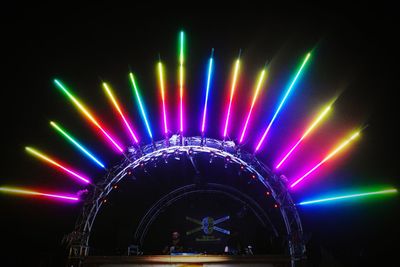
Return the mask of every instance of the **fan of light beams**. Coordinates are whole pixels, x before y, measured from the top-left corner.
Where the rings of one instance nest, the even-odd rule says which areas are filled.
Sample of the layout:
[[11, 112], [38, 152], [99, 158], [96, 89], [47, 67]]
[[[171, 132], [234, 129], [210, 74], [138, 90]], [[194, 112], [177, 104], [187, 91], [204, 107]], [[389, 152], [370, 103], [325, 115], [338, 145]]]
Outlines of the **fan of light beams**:
[[[256, 143], [253, 153], [262, 153], [262, 148], [275, 123], [279, 123], [279, 114], [285, 111], [285, 106], [290, 102], [290, 95], [300, 81], [303, 73], [307, 70], [307, 65], [312, 58], [311, 53], [306, 53], [304, 57], [299, 59], [301, 64], [287, 88], [283, 88], [282, 97], [278, 103], [272, 117], [265, 116], [265, 125], [256, 125], [264, 128], [260, 139]], [[326, 154], [312, 167], [297, 177], [289, 177], [288, 190], [294, 190], [301, 186], [305, 186], [311, 175], [324, 165], [329, 163], [332, 159], [341, 155], [350, 146], [359, 139], [363, 127], [356, 127], [340, 140], [336, 145], [326, 150]], [[102, 125], [100, 118], [81, 101], [65, 83], [58, 79], [54, 79], [54, 84], [80, 112], [87, 121], [100, 131], [104, 138], [117, 153], [125, 154], [126, 149], [117, 138], [110, 133], [109, 129]], [[281, 157], [277, 159], [276, 171], [281, 170], [283, 166], [289, 164], [292, 158], [298, 156], [296, 151], [305, 139], [310, 138], [317, 129], [322, 126], [328, 115], [333, 110], [334, 101], [328, 103], [316, 114], [311, 114], [312, 119], [310, 124], [304, 127], [304, 132], [286, 148], [282, 149]], [[180, 31], [178, 44], [179, 48], [178, 63], [179, 112], [177, 116], [179, 120], [178, 132], [181, 138], [185, 135], [185, 54], [185, 33]], [[306, 205], [315, 204], [388, 194], [398, 193], [396, 188], [383, 188], [378, 186], [373, 191], [353, 190], [347, 194], [338, 194], [331, 192], [318, 199], [301, 201], [296, 205]], [[38, 159], [55, 167], [79, 183], [89, 186], [93, 185], [92, 179], [64, 163], [59, 161], [35, 148], [25, 147], [28, 153]], [[226, 108], [224, 120], [221, 124], [222, 139], [225, 141], [229, 133], [233, 101], [239, 86], [238, 81], [243, 73], [240, 56], [233, 62], [233, 74], [230, 82], [229, 101]], [[126, 129], [133, 145], [140, 146], [138, 136], [129, 118], [129, 113], [125, 112], [108, 82], [103, 82], [102, 86], [111, 106], [119, 115], [121, 123]], [[255, 105], [260, 105], [258, 97], [268, 77], [268, 64], [261, 69], [257, 79], [254, 83], [254, 90], [251, 103], [247, 110], [240, 134], [237, 138], [239, 146], [246, 138], [246, 132], [250, 125], [252, 113]], [[106, 170], [106, 165], [100, 158], [77, 139], [73, 133], [63, 127], [58, 123], [51, 121], [50, 125], [56, 132], [97, 166]], [[73, 194], [44, 192], [40, 190], [21, 188], [10, 186], [0, 186], [0, 192], [20, 195], [41, 197], [65, 201], [80, 202], [79, 193]], [[202, 108], [202, 113], [199, 131], [203, 139], [206, 135], [207, 125], [207, 110], [213, 85], [214, 56], [214, 48], [208, 61], [204, 97], [201, 102]], [[169, 138], [169, 134], [172, 130], [171, 124], [168, 120], [167, 105], [169, 87], [166, 89], [165, 82], [164, 66], [160, 59], [157, 65], [157, 78], [162, 102], [162, 130], [165, 138]], [[146, 109], [145, 102], [140, 93], [140, 78], [130, 71], [128, 78], [132, 88], [132, 94], [135, 99], [149, 138], [154, 142], [152, 129]]]

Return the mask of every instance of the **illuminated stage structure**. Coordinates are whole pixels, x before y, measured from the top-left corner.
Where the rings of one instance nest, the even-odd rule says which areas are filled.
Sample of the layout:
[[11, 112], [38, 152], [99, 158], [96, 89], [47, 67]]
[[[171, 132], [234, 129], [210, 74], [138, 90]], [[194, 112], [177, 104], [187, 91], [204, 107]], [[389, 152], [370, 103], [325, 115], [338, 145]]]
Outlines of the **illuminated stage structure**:
[[[266, 188], [266, 192], [271, 195], [276, 203], [286, 227], [286, 233], [289, 238], [288, 242], [289, 254], [293, 260], [300, 260], [304, 255], [305, 251], [305, 247], [302, 236], [303, 232], [299, 215], [287, 187], [286, 183], [253, 155], [240, 149], [234, 142], [198, 137], [183, 137], [183, 145], [181, 145], [181, 139], [177, 134], [167, 140], [163, 140], [140, 148], [131, 147], [128, 151], [127, 156], [122, 162], [107, 173], [103, 180], [97, 183], [93, 190], [91, 190], [86, 198], [83, 209], [75, 228], [75, 231], [69, 235], [69, 243], [71, 244], [70, 253], [71, 259], [84, 259], [88, 254], [89, 244], [89, 240], [93, 224], [104, 200], [118, 182], [137, 168], [145, 168], [147, 164], [151, 165], [159, 161], [171, 160], [178, 155], [181, 157], [185, 157], [193, 164], [193, 168], [197, 170], [196, 163], [196, 158], [202, 155], [206, 155], [211, 159], [218, 160], [222, 160], [232, 167], [234, 165], [249, 177], [249, 179], [256, 179], [260, 184]], [[140, 245], [146, 226], [140, 225], [136, 234]], [[187, 188], [184, 192], [188, 192]]]
[[[98, 258], [91, 258], [89, 251], [93, 225], [103, 205], [112, 191], [118, 188], [119, 182], [125, 178], [134, 177], [137, 170], [144, 170], [179, 160], [187, 162], [198, 178], [171, 191], [157, 201], [146, 213], [138, 225], [134, 234], [135, 246], [139, 252], [151, 224], [164, 208], [191, 194], [198, 193], [219, 193], [248, 206], [263, 225], [268, 225], [275, 236], [284, 236], [286, 241], [286, 258], [282, 260], [273, 257], [260, 258], [248, 261], [250, 263], [293, 266], [304, 258], [306, 250], [301, 221], [297, 210], [298, 206], [315, 204], [376, 195], [398, 193], [396, 188], [388, 188], [371, 192], [356, 192], [346, 195], [332, 195], [296, 203], [292, 199], [292, 191], [309, 178], [311, 174], [338, 154], [358, 138], [363, 127], [357, 128], [342, 140], [313, 167], [300, 176], [289, 179], [277, 171], [293, 157], [297, 148], [305, 138], [312, 134], [332, 108], [333, 102], [325, 106], [299, 138], [280, 159], [274, 170], [256, 158], [256, 153], [260, 153], [273, 125], [279, 120], [279, 115], [284, 109], [285, 105], [307, 65], [311, 57], [311, 53], [306, 54], [273, 113], [253, 151], [249, 151], [242, 145], [246, 135], [246, 131], [251, 125], [251, 116], [259, 94], [268, 75], [268, 65], [264, 66], [257, 80], [251, 104], [236, 143], [228, 138], [230, 129], [229, 125], [237, 84], [242, 72], [240, 56], [235, 60], [230, 85], [229, 100], [221, 129], [222, 140], [207, 137], [207, 107], [212, 89], [214, 48], [208, 62], [206, 87], [199, 132], [201, 136], [185, 136], [185, 107], [185, 33], [179, 32], [179, 80], [178, 84], [179, 94], [179, 128], [176, 134], [170, 135], [172, 126], [168, 121], [166, 102], [167, 90], [164, 79], [163, 63], [159, 60], [157, 67], [159, 86], [162, 103], [163, 133], [165, 138], [161, 140], [153, 140], [154, 136], [146, 109], [146, 104], [140, 93], [140, 80], [131, 71], [128, 78], [150, 141], [147, 145], [141, 145], [139, 137], [122, 106], [118, 101], [109, 84], [104, 82], [102, 86], [112, 106], [117, 112], [129, 136], [131, 145], [125, 148], [84, 103], [77, 98], [67, 86], [58, 79], [54, 80], [55, 85], [82, 114], [85, 119], [101, 134], [108, 143], [122, 158], [119, 163], [108, 166], [58, 123], [51, 121], [50, 125], [64, 138], [105, 172], [104, 176], [91, 179], [65, 164], [32, 147], [26, 147], [26, 151], [34, 157], [55, 167], [86, 187], [77, 194], [59, 194], [28, 189], [5, 186], [0, 186], [0, 192], [14, 194], [40, 197], [73, 202], [83, 202], [82, 211], [77, 219], [74, 231], [67, 235], [64, 240], [69, 246], [69, 266], [102, 266]], [[198, 164], [205, 160], [212, 166], [211, 162], [218, 162], [228, 169], [234, 170], [248, 183], [256, 183], [272, 204], [273, 210], [278, 213], [282, 224], [280, 229], [267, 211], [248, 194], [244, 194], [239, 186], [202, 179], [203, 174]], [[237, 259], [231, 262], [224, 257], [206, 258], [196, 258], [190, 259], [177, 258], [176, 263], [192, 263], [196, 261], [206, 263], [232, 263], [245, 260], [245, 258]], [[222, 233], [229, 235], [230, 231], [215, 225], [230, 218], [226, 216], [213, 221], [212, 217], [206, 217], [204, 222], [194, 219], [188, 219], [198, 224], [192, 231], [198, 231], [210, 219], [213, 228]], [[170, 259], [157, 256], [145, 260], [135, 259], [137, 264], [174, 262]], [[132, 263], [129, 260], [121, 263]]]

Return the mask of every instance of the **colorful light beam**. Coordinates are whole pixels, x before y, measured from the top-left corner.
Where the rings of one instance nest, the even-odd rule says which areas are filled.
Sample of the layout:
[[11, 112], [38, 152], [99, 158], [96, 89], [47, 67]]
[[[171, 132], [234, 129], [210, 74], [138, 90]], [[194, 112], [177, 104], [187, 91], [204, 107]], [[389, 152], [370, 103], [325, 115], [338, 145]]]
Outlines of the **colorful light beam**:
[[336, 201], [348, 199], [364, 197], [369, 196], [373, 196], [387, 194], [393, 194], [398, 192], [398, 190], [394, 188], [389, 188], [391, 189], [387, 189], [378, 191], [362, 193], [351, 194], [349, 195], [335, 196], [327, 198], [317, 199], [315, 200], [303, 201], [297, 204], [298, 205], [303, 205], [318, 204], [326, 202]]
[[165, 91], [163, 75], [163, 66], [160, 60], [158, 64], [159, 83], [161, 96], [162, 102], [163, 115], [164, 133], [167, 137], [168, 131], [167, 116], [165, 98]]
[[236, 60], [234, 73], [232, 83], [230, 94], [230, 98], [228, 107], [226, 115], [224, 130], [223, 136], [225, 140], [225, 138], [227, 134], [230, 116], [232, 103], [234, 95], [234, 93], [236, 88], [237, 78], [239, 70], [240, 63], [240, 59], [239, 58]]
[[11, 187], [6, 187], [2, 186], [1, 188], [0, 186], [0, 192], [12, 194], [21, 195], [40, 196], [41, 196], [54, 199], [72, 201], [79, 201], [79, 198], [77, 197], [65, 195], [49, 193], [45, 193], [36, 191], [29, 190], [21, 188]]
[[108, 97], [111, 101], [113, 103], [114, 107], [120, 115], [121, 119], [123, 120], [124, 124], [128, 130], [131, 135], [133, 139], [136, 144], [138, 143], [138, 140], [130, 124], [127, 120], [121, 109], [108, 84], [104, 82], [103, 83], [103, 87]]
[[183, 114], [183, 108], [184, 88], [184, 70], [183, 66], [184, 62], [184, 33], [182, 30], [180, 33], [180, 46], [179, 65], [179, 77], [180, 97], [180, 133], [182, 134], [184, 129]]
[[308, 53], [303, 61], [303, 62], [296, 75], [292, 81], [283, 98], [275, 112], [267, 128], [261, 138], [256, 147], [256, 151], [258, 151], [259, 150], [267, 135], [276, 118], [284, 104], [287, 98], [294, 87], [294, 86], [304, 67], [312, 54]]
[[76, 147], [88, 157], [92, 160], [98, 165], [103, 168], [105, 168], [105, 165], [99, 160], [82, 145], [74, 138], [69, 134], [67, 133], [65, 129], [64, 129], [56, 123], [52, 121], [50, 121], [50, 125], [56, 130], [71, 143]]
[[143, 120], [144, 120], [147, 130], [148, 134], [151, 139], [153, 139], [153, 136], [150, 127], [145, 110], [145, 109], [142, 103], [138, 88], [137, 88], [135, 80], [133, 73], [129, 73], [130, 78], [134, 91], [137, 101], [139, 105]]
[[309, 175], [334, 156], [348, 145], [356, 138], [360, 135], [360, 132], [358, 131], [354, 133], [353, 133], [350, 138], [343, 142], [331, 152], [321, 161], [314, 167], [302, 176], [300, 178], [296, 179], [296, 181], [289, 186], [292, 188], [294, 187], [301, 182]]
[[63, 91], [64, 93], [73, 103], [86, 117], [92, 123], [99, 129], [114, 146], [123, 154], [123, 150], [116, 140], [102, 127], [98, 121], [89, 111], [75, 96], [71, 94], [68, 90], [59, 80], [55, 79], [54, 81], [57, 87]]
[[202, 120], [201, 131], [202, 135], [204, 135], [205, 129], [206, 119], [207, 107], [209, 95], [210, 84], [213, 66], [213, 57], [214, 49], [212, 49], [211, 56], [209, 60], [208, 74], [207, 79], [206, 92], [204, 105], [203, 112]]
[[250, 119], [252, 112], [253, 109], [262, 84], [263, 83], [266, 70], [264, 68], [261, 73], [259, 78], [255, 92], [253, 96], [252, 102], [243, 128], [240, 138], [239, 143], [242, 143]]
[[290, 150], [282, 159], [276, 167], [276, 169], [279, 169], [282, 165], [292, 153], [299, 145], [312, 131], [322, 120], [328, 113], [331, 109], [331, 105], [330, 105], [325, 108], [307, 129], [302, 136], [297, 142]]
[[33, 148], [29, 147], [25, 147], [26, 151], [30, 153], [32, 155], [40, 159], [53, 165], [77, 178], [81, 181], [85, 182], [85, 183], [89, 184], [90, 182], [88, 178], [86, 178], [80, 174], [77, 173], [77, 172], [65, 167], [56, 161], [52, 159], [46, 155]]

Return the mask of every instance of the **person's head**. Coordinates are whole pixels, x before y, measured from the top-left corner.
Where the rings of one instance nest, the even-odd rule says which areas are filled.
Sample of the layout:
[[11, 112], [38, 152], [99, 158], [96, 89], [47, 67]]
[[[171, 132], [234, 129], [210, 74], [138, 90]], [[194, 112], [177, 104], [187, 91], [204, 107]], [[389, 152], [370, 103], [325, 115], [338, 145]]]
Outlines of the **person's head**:
[[172, 232], [172, 239], [175, 240], [179, 239], [180, 235], [177, 231], [173, 231], [175, 232]]

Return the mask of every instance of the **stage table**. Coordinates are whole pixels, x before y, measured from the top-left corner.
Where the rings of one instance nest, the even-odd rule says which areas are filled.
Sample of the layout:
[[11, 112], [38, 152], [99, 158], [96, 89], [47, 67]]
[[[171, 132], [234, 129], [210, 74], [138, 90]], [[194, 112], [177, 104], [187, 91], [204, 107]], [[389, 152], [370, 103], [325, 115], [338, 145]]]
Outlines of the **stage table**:
[[90, 256], [85, 259], [83, 266], [88, 267], [166, 267], [196, 267], [203, 266], [222, 267], [226, 266], [241, 267], [245, 267], [249, 266], [256, 267], [277, 267], [290, 266], [290, 258], [282, 255], [269, 255], [247, 256], [215, 255], [181, 255], [177, 256], [163, 255], [148, 255], [144, 256]]

